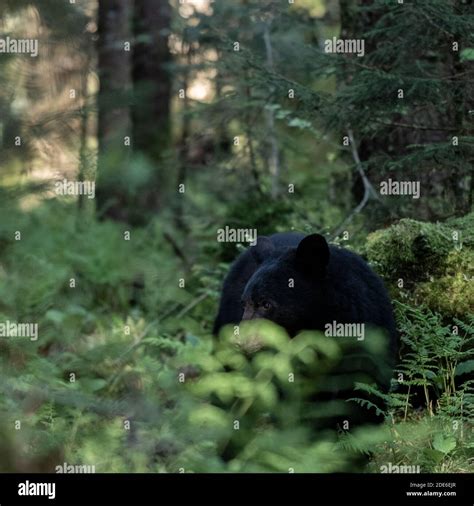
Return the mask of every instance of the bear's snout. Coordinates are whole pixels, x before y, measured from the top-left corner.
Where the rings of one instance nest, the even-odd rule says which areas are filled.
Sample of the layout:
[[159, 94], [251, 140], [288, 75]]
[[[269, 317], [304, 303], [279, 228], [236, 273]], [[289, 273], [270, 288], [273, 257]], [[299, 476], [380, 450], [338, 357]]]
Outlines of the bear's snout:
[[247, 320], [255, 319], [257, 316], [256, 312], [254, 307], [248, 304], [247, 303], [244, 309], [244, 312], [242, 316], [242, 321]]

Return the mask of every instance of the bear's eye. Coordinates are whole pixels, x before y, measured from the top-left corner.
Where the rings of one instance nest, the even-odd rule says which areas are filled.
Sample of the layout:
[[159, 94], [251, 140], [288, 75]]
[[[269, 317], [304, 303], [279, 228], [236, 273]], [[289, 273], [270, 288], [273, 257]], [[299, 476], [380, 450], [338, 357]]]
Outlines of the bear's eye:
[[266, 311], [270, 310], [272, 308], [272, 304], [268, 301], [264, 301], [259, 305]]

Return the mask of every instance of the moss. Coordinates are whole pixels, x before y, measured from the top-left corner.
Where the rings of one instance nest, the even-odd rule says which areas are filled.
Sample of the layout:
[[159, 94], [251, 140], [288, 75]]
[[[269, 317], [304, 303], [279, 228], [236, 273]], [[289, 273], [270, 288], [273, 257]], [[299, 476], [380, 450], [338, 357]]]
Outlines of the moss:
[[427, 282], [418, 284], [414, 291], [414, 297], [422, 302], [431, 309], [442, 314], [446, 317], [458, 317], [462, 319], [469, 313], [474, 311], [474, 251], [469, 249], [464, 249], [460, 251], [454, 251], [450, 253], [446, 262], [446, 268], [443, 275]]
[[450, 219], [445, 222], [445, 226], [450, 229], [451, 233], [458, 232], [459, 237], [458, 242], [462, 243], [464, 247], [465, 246], [472, 248], [474, 247], [474, 211], [462, 217]]
[[[384, 279], [394, 298], [404, 298], [417, 305], [421, 304], [449, 319], [456, 316], [461, 318], [474, 310], [474, 238], [472, 234], [474, 227], [474, 212], [464, 217], [453, 219], [441, 224], [424, 223], [409, 219], [404, 219], [388, 228], [374, 232], [368, 237], [364, 252], [366, 257], [376, 270]], [[403, 278], [402, 292], [398, 287], [396, 282]]]
[[393, 282], [400, 278], [412, 282], [425, 279], [443, 269], [444, 261], [454, 244], [448, 229], [441, 225], [420, 222], [409, 219], [405, 219], [386, 229], [377, 231], [369, 235], [365, 249], [365, 255], [369, 261], [379, 272], [384, 277]]

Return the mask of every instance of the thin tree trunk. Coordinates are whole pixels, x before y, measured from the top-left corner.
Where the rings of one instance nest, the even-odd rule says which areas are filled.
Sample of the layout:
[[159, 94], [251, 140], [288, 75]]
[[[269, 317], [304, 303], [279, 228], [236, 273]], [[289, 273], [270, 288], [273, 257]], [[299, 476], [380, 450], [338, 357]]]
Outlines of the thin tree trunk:
[[[178, 147], [178, 162], [177, 187], [185, 186], [187, 175], [187, 168], [188, 160], [187, 153], [191, 127], [189, 113], [190, 108], [188, 95], [189, 77], [189, 70], [192, 63], [192, 49], [190, 44], [186, 43], [186, 34], [183, 33], [181, 48], [181, 53], [186, 59], [186, 65], [183, 74], [182, 88], [184, 91], [182, 114], [183, 121], [182, 123], [181, 136]], [[181, 230], [186, 231], [187, 227], [184, 218], [183, 200], [185, 193], [178, 193], [178, 198], [175, 211], [175, 225]]]
[[[270, 150], [269, 163], [272, 180], [272, 195], [275, 199], [279, 193], [280, 171], [280, 156], [275, 124], [275, 119], [273, 110], [266, 109], [266, 124]], [[267, 67], [271, 72], [274, 68], [273, 50], [272, 46], [270, 32], [270, 22], [266, 22], [264, 30], [264, 34], [263, 34], [266, 52], [266, 59]]]
[[[80, 137], [78, 181], [83, 182], [87, 180], [92, 181], [92, 176], [90, 168], [90, 156], [87, 144], [88, 143], [89, 127], [89, 108], [88, 85], [88, 81], [91, 63], [91, 56], [90, 51], [87, 51], [85, 59], [84, 70], [80, 78], [81, 84], [80, 88], [81, 98], [81, 122]], [[87, 202], [87, 196], [83, 194], [79, 194], [78, 203], [79, 214], [82, 215], [85, 210]], [[78, 219], [82, 223], [82, 216]]]

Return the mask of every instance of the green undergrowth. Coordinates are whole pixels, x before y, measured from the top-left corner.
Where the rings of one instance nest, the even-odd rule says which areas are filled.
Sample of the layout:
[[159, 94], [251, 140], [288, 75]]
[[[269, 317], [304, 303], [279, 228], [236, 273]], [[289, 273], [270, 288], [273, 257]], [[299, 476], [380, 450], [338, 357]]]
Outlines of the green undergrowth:
[[[14, 206], [0, 226], [0, 321], [38, 323], [38, 340], [22, 337], [0, 338], [0, 364], [3, 379], [0, 388], [1, 471], [53, 471], [59, 463], [94, 465], [97, 472], [326, 472], [363, 470], [381, 473], [386, 465], [419, 465], [422, 471], [461, 472], [471, 471], [474, 456], [473, 427], [473, 318], [469, 313], [471, 293], [463, 274], [469, 275], [472, 242], [462, 225], [430, 225], [407, 221], [370, 235], [365, 254], [386, 281], [394, 295], [402, 352], [390, 394], [379, 393], [367, 378], [353, 378], [359, 387], [349, 404], [383, 412], [386, 422], [378, 427], [334, 426], [330, 431], [317, 421], [329, 416], [345, 416], [348, 404], [308, 401], [319, 392], [345, 347], [312, 332], [291, 340], [275, 326], [217, 340], [210, 335], [221, 281], [228, 266], [209, 243], [176, 255], [176, 246], [200, 244], [198, 236], [174, 234], [175, 245], [164, 237], [171, 232], [156, 222], [141, 231], [110, 222], [80, 221], [75, 208], [55, 202], [45, 204], [26, 214]], [[450, 234], [456, 228], [462, 232], [457, 243]], [[363, 402], [366, 392], [381, 402]], [[402, 271], [405, 284], [397, 286]]]

